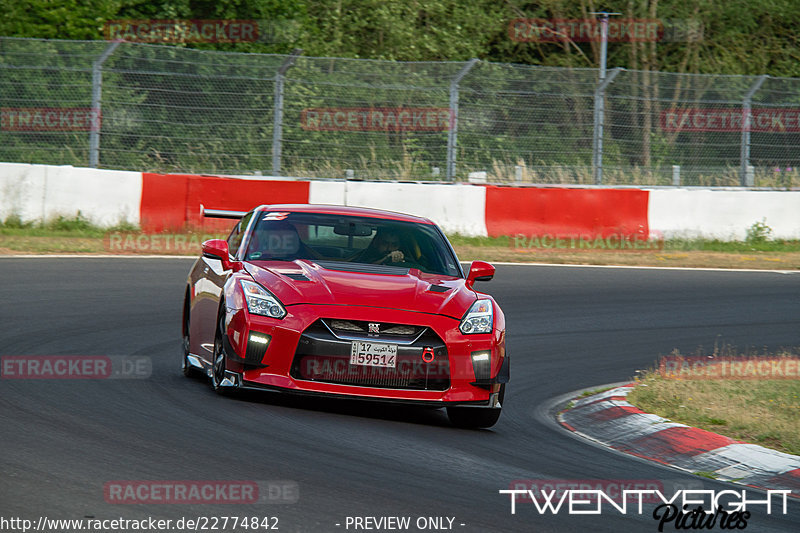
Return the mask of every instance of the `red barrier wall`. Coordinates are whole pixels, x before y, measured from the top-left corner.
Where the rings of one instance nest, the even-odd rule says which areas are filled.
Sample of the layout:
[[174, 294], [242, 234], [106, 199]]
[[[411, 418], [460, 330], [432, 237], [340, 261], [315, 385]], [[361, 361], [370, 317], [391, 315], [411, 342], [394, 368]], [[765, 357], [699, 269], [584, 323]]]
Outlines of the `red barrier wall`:
[[210, 232], [228, 232], [234, 221], [226, 220], [203, 219], [200, 212], [200, 204], [208, 208], [247, 211], [258, 205], [276, 203], [307, 203], [309, 196], [309, 181], [254, 180], [192, 175], [142, 173], [141, 228], [146, 232], [178, 231], [188, 227]]
[[523, 234], [527, 236], [542, 235], [577, 237], [582, 235], [601, 236], [605, 237], [614, 234], [648, 236], [648, 192], [634, 189], [531, 188], [487, 186], [485, 221], [489, 236], [512, 235]]
[[187, 181], [192, 176], [182, 175], [169, 175], [142, 173], [142, 190], [140, 212], [140, 227], [147, 232], [158, 232], [166, 230], [175, 230], [182, 229], [186, 222], [186, 203]]
[[[627, 235], [648, 236], [648, 191], [631, 189], [535, 188], [486, 186], [485, 222], [489, 236], [510, 235], [592, 236]], [[281, 203], [308, 203], [310, 181], [256, 180], [193, 175], [143, 173], [140, 224], [144, 232], [178, 231], [188, 227], [213, 233], [226, 232], [233, 226], [230, 220], [203, 219], [200, 212], [201, 204], [208, 208], [246, 211], [260, 204]]]

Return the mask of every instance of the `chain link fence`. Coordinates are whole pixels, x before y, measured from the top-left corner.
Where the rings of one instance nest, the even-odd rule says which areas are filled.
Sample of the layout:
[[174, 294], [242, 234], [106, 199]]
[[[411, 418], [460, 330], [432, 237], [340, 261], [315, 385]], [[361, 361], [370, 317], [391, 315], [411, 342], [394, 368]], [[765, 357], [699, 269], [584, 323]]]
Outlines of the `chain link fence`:
[[491, 183], [738, 186], [791, 187], [800, 183], [800, 80], [760, 76], [694, 75], [613, 69], [600, 81], [597, 70], [540, 67], [483, 62], [399, 62], [278, 55], [227, 53], [123, 42], [47, 40], [0, 38], [0, 160], [150, 171], [335, 178], [460, 181], [485, 179]]

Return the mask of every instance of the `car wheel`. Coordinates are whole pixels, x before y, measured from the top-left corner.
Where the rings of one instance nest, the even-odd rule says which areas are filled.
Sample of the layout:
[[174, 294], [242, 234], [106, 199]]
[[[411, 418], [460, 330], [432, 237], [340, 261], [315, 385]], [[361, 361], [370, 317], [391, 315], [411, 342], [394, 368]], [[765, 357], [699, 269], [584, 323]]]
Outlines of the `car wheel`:
[[[462, 428], [488, 428], [494, 426], [499, 419], [502, 409], [487, 409], [468, 407], [447, 407], [447, 413], [448, 417], [453, 425]], [[505, 384], [501, 384], [499, 399], [501, 405], [503, 404], [505, 388]]]
[[227, 363], [227, 355], [224, 348], [223, 337], [225, 333], [224, 315], [221, 311], [218, 321], [214, 341], [214, 350], [212, 364], [211, 381], [212, 387], [218, 394], [231, 396], [236, 393], [238, 389], [236, 386], [223, 385]]
[[202, 373], [190, 364], [188, 359], [190, 343], [189, 332], [190, 325], [189, 316], [189, 311], [185, 307], [184, 315], [185, 319], [184, 320], [182, 342], [182, 372], [187, 377], [199, 377]]

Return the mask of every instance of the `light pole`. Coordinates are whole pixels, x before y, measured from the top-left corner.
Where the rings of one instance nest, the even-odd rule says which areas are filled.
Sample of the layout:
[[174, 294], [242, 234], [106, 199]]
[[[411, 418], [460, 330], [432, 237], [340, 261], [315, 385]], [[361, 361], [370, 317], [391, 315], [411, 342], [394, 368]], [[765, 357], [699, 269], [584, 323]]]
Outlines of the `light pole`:
[[299, 56], [303, 53], [303, 49], [295, 48], [290, 55], [286, 57], [276, 73], [274, 80], [273, 119], [272, 165], [272, 176], [279, 176], [281, 172], [282, 138], [283, 107], [284, 91], [284, 77], [286, 72], [295, 62]]
[[603, 132], [605, 112], [604, 108], [606, 81], [606, 74], [608, 31], [608, 25], [609, 17], [621, 15], [621, 13], [604, 12], [592, 12], [591, 14], [597, 16], [601, 24], [601, 49], [599, 79], [597, 88], [595, 92], [594, 126], [593, 139], [593, 167], [595, 184], [600, 185], [603, 180], [603, 168], [602, 164], [603, 154]]

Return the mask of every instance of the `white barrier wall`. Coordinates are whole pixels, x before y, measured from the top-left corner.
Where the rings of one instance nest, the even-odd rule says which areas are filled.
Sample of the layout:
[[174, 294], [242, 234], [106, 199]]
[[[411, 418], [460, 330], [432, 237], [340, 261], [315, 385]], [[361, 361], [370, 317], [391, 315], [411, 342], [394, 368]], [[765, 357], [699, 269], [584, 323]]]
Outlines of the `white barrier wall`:
[[432, 184], [410, 183], [368, 182], [332, 182], [312, 181], [310, 184], [309, 203], [342, 205], [373, 208], [406, 213], [431, 219], [446, 232], [472, 236], [486, 236], [485, 209], [486, 201], [485, 188], [466, 184]]
[[649, 191], [648, 222], [651, 233], [660, 232], [667, 238], [698, 238], [717, 239], [725, 241], [745, 239], [749, 228], [756, 222], [763, 222], [773, 230], [772, 237], [782, 239], [800, 239], [800, 191], [771, 191], [695, 189], [660, 189]]
[[[126, 221], [138, 225], [141, 219], [142, 173], [57, 166], [0, 163], [0, 221], [17, 214], [25, 221], [47, 220], [59, 215], [74, 217], [78, 212], [97, 225], [110, 226]], [[769, 191], [681, 188], [648, 190], [648, 225], [652, 234], [672, 238], [702, 238], [726, 240], [744, 240], [750, 227], [756, 222], [763, 222], [772, 229], [774, 238], [800, 239], [800, 191]], [[467, 184], [441, 184], [341, 181], [322, 180], [309, 182], [308, 202], [376, 208], [408, 213], [432, 219], [447, 232], [473, 236], [487, 236], [486, 187]], [[285, 180], [290, 178], [247, 177], [252, 180]], [[183, 217], [184, 204], [176, 201], [175, 207]], [[617, 206], [609, 205], [605, 209], [612, 210]]]
[[0, 163], [0, 221], [17, 214], [23, 221], [47, 220], [60, 215], [73, 219], [79, 211], [83, 217], [100, 226], [112, 226], [124, 221], [138, 225], [140, 220], [140, 208], [142, 189], [142, 173], [134, 172], [78, 168], [67, 166], [33, 165], [9, 163]]
[[0, 166], [0, 220], [4, 220], [13, 215], [19, 216], [23, 221], [30, 221], [40, 219], [45, 216], [43, 200], [45, 193], [45, 166], [3, 163]]

